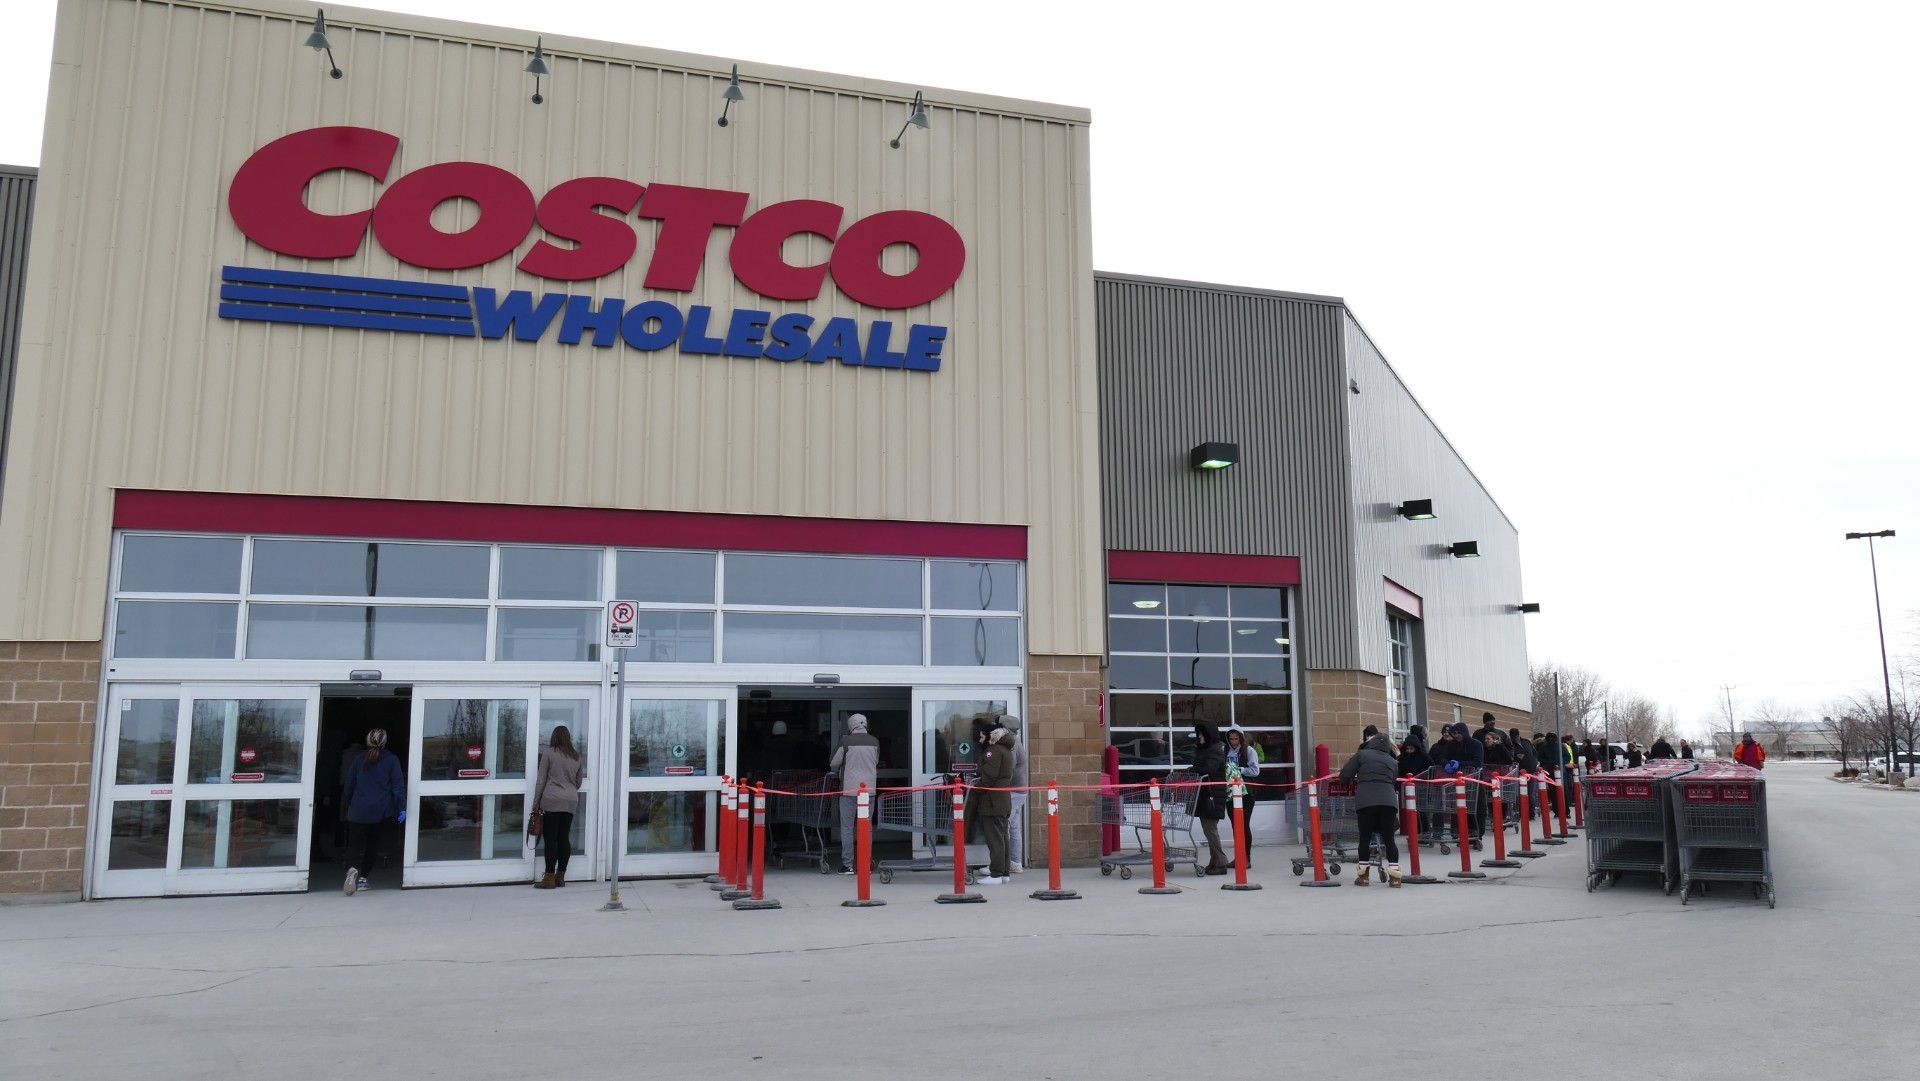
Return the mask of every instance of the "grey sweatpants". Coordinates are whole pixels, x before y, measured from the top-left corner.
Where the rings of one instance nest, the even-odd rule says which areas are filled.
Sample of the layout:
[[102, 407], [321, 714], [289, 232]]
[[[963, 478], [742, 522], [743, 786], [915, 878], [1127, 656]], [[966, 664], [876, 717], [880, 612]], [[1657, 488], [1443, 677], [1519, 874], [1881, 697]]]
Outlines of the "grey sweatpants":
[[857, 795], [841, 795], [840, 801], [841, 843], [841, 864], [843, 868], [854, 869], [857, 855]]
[[1009, 859], [1012, 864], [1025, 864], [1024, 824], [1028, 801], [1028, 792], [1016, 792], [1011, 794], [1012, 804], [1012, 812], [1009, 822]]

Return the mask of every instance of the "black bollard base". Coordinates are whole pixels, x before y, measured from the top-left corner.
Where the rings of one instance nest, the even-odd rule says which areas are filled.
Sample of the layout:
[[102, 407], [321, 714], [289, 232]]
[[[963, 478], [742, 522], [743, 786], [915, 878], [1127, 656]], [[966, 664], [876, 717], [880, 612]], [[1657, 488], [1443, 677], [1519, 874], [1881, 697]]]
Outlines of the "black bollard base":
[[1263, 885], [1256, 883], [1228, 883], [1223, 885], [1219, 888], [1226, 891], [1257, 891], [1263, 889]]
[[1509, 851], [1509, 856], [1524, 859], [1535, 859], [1544, 857], [1546, 853], [1529, 849]]
[[1512, 859], [1486, 859], [1481, 861], [1480, 866], [1484, 868], [1517, 868], [1524, 865], [1519, 861]]
[[1567, 844], [1569, 842], [1557, 838], [1547, 837], [1536, 838], [1536, 843], [1555, 846]]
[[1137, 892], [1144, 895], [1176, 895], [1185, 891], [1178, 887], [1155, 887], [1149, 886], [1139, 888]]
[[1305, 879], [1297, 884], [1302, 887], [1337, 887], [1341, 885], [1339, 881], [1329, 878], [1327, 879]]
[[1487, 877], [1484, 873], [1473, 871], [1449, 871], [1447, 877], [1455, 879], [1484, 879]]
[[730, 902], [745, 898], [751, 898], [751, 890], [733, 889], [728, 889], [717, 896], [724, 902]]
[[1030, 898], [1042, 900], [1065, 900], [1080, 899], [1080, 895], [1075, 891], [1062, 889], [1062, 890], [1043, 889], [1034, 891], [1029, 894]]
[[879, 900], [870, 899], [866, 900], [854, 899], [850, 899], [842, 902], [841, 907], [877, 907], [884, 906], [886, 902]]
[[1439, 878], [1423, 875], [1411, 875], [1403, 876], [1402, 880], [1403, 884], [1435, 884], [1441, 882]]
[[949, 893], [938, 895], [935, 899], [937, 903], [945, 904], [985, 903], [987, 899], [984, 895], [976, 893]]
[[756, 900], [749, 897], [733, 901], [732, 906], [735, 910], [755, 910], [778, 909], [782, 907], [778, 900], [767, 898]]

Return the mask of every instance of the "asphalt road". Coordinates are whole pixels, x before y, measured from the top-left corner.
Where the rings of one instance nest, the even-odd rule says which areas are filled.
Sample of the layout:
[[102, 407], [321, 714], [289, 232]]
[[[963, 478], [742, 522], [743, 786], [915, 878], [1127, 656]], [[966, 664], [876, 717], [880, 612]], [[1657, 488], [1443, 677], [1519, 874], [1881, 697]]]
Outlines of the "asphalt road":
[[1920, 795], [1850, 789], [1823, 779], [1830, 766], [1778, 764], [1768, 770], [1777, 910], [1731, 888], [1685, 906], [1642, 880], [1588, 893], [1581, 842], [1483, 883], [1301, 890], [1277, 850], [1259, 852], [1261, 893], [1230, 893], [1186, 876], [1181, 896], [1139, 896], [1140, 881], [1069, 871], [1082, 901], [1034, 902], [1035, 871], [987, 891], [987, 905], [937, 906], [942, 875], [908, 875], [874, 889], [886, 908], [842, 909], [852, 880], [794, 871], [770, 880], [781, 911], [732, 912], [697, 882], [629, 885], [627, 914], [596, 912], [604, 893], [578, 885], [547, 893], [521, 887], [0, 907], [0, 1075], [25, 1078], [502, 1078], [1094, 1078], [1327, 1076], [1331, 1072], [1446, 1078], [1800, 1078], [1901, 1076], [1920, 1056], [1911, 1016], [1920, 1000]]

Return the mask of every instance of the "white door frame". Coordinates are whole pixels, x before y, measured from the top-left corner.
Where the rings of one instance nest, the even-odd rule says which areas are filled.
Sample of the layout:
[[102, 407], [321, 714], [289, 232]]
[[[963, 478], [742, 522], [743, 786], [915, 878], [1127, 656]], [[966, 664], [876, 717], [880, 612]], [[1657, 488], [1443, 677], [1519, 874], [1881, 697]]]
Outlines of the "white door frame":
[[[407, 798], [408, 820], [404, 829], [403, 885], [409, 887], [498, 883], [530, 881], [537, 857], [524, 832], [524, 817], [527, 812], [537, 757], [536, 746], [541, 697], [539, 687], [532, 685], [495, 684], [417, 684], [413, 684]], [[423, 780], [426, 703], [431, 700], [519, 701], [524, 703], [522, 751], [518, 764], [497, 760], [502, 739], [490, 731], [471, 770], [481, 776]], [[420, 861], [419, 854], [420, 805], [423, 797], [504, 797], [519, 795], [522, 799], [522, 827], [516, 830], [517, 855], [492, 855], [504, 846], [495, 835], [496, 821], [484, 812], [475, 825], [480, 832], [481, 856], [472, 860]], [[517, 766], [520, 776], [500, 776]]]
[[[622, 877], [717, 873], [717, 822], [721, 776], [737, 775], [739, 684], [673, 685], [629, 682], [616, 714], [616, 724], [605, 726], [620, 739], [613, 796], [617, 804], [608, 820], [618, 829], [622, 845], [620, 868]], [[702, 773], [665, 775], [664, 769], [682, 767], [663, 765], [660, 772], [634, 776], [632, 761], [631, 707], [637, 701], [711, 701], [721, 706], [710, 721], [707, 736], [708, 764]], [[705, 793], [704, 833], [695, 852], [633, 853], [630, 847], [632, 834], [628, 821], [632, 795], [645, 792]], [[724, 748], [720, 755], [713, 754], [716, 741]]]

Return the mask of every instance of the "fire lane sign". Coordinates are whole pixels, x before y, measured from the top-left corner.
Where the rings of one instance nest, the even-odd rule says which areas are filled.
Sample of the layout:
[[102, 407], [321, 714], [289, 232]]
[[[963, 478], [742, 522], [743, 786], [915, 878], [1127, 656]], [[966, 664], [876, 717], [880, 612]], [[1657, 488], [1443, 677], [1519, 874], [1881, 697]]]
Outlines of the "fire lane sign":
[[609, 605], [607, 626], [606, 647], [612, 649], [632, 648], [636, 643], [636, 630], [637, 608], [635, 602], [628, 600], [616, 600]]

